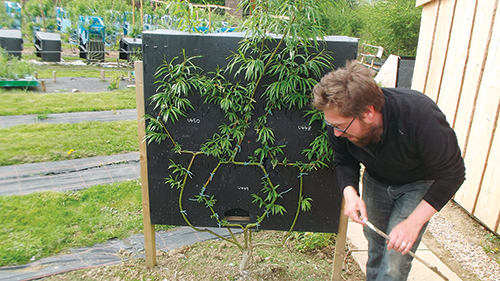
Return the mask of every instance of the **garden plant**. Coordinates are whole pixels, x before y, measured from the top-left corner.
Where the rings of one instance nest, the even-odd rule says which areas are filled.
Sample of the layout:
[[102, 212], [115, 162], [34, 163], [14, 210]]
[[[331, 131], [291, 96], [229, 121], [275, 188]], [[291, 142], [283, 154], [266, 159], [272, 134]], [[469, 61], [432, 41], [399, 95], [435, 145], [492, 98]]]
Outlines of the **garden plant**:
[[34, 73], [34, 66], [28, 62], [22, 59], [20, 59], [14, 56], [10, 56], [4, 49], [0, 48], [0, 65], [3, 65], [0, 69], [0, 79], [10, 79], [8, 80], [17, 79], [22, 79], [28, 76], [32, 76]]

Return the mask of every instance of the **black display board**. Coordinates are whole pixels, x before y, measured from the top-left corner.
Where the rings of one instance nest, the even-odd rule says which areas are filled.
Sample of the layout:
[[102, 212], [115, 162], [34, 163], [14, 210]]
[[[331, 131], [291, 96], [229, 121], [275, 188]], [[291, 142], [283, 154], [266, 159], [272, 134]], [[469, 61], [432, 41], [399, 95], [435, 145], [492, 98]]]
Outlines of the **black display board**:
[[140, 53], [140, 50], [142, 46], [142, 39], [130, 38], [124, 37], [120, 39], [119, 46], [119, 59], [130, 61], [132, 60], [131, 56], [135, 55]]
[[415, 63], [415, 57], [410, 57], [400, 56], [398, 62], [398, 66], [397, 79], [396, 87], [401, 88], [406, 88], [410, 89], [411, 87], [414, 69]]
[[[303, 196], [312, 198], [312, 207], [310, 211], [300, 213], [294, 231], [337, 232], [340, 212], [341, 196], [335, 174], [332, 168], [303, 173], [298, 168], [286, 166], [273, 166], [267, 160], [262, 164], [267, 174], [260, 167], [242, 164], [222, 164], [212, 173], [220, 161], [214, 157], [199, 154], [194, 159], [182, 198], [183, 211], [179, 207], [180, 189], [172, 189], [165, 181], [171, 172], [168, 168], [172, 160], [187, 167], [193, 157], [188, 154], [178, 154], [172, 151], [174, 145], [168, 139], [160, 144], [152, 142], [147, 145], [147, 160], [151, 224], [187, 225], [181, 213], [186, 214], [193, 226], [214, 227], [218, 225], [211, 212], [206, 206], [195, 201], [195, 196], [202, 194], [212, 196], [217, 199], [214, 209], [219, 217], [246, 223], [252, 223], [265, 212], [253, 200], [252, 194], [260, 194], [262, 187], [261, 181], [268, 176], [275, 185], [279, 185], [278, 192], [280, 197], [276, 203], [284, 206], [287, 212], [282, 215], [270, 215], [260, 224], [259, 229], [278, 230], [289, 230], [298, 208], [299, 192], [302, 185]], [[155, 115], [154, 105], [150, 104], [150, 97], [155, 94], [158, 86], [154, 84], [156, 70], [165, 61], [169, 62], [175, 57], [181, 56], [184, 48], [187, 57], [202, 56], [193, 62], [207, 72], [215, 70], [217, 66], [225, 66], [232, 51], [237, 51], [238, 42], [243, 38], [243, 33], [205, 34], [195, 34], [176, 31], [159, 30], [152, 32], [144, 32], [142, 39], [145, 113]], [[304, 110], [292, 109], [285, 109], [272, 112], [266, 126], [274, 129], [277, 145], [286, 145], [283, 155], [278, 156], [280, 162], [285, 156], [289, 162], [299, 161], [308, 162], [302, 152], [317, 136], [322, 125], [320, 121], [309, 126], [309, 118], [304, 117]], [[200, 151], [200, 146], [219, 131], [218, 127], [227, 120], [219, 107], [204, 102], [204, 98], [194, 95], [190, 99], [196, 110], [190, 110], [186, 118], [182, 117], [169, 130], [175, 140], [182, 145], [183, 150]], [[332, 36], [323, 41], [327, 50], [331, 51], [336, 66], [344, 66], [346, 60], [356, 59], [358, 42], [355, 38]], [[234, 161], [245, 163], [257, 146], [255, 130], [249, 129]], [[265, 106], [256, 98], [255, 116], [260, 116]], [[272, 82], [268, 76], [262, 82], [257, 97], [264, 91], [264, 87]], [[208, 180], [207, 189], [202, 188]]]
[[23, 49], [23, 44], [22, 33], [20, 30], [16, 30], [0, 29], [0, 47], [4, 49], [9, 55], [16, 56], [20, 59]]
[[34, 44], [36, 51], [36, 56], [41, 58], [41, 61], [52, 62], [61, 62], [61, 55], [62, 51], [60, 34], [56, 33], [43, 32], [37, 31], [35, 34], [35, 40]]

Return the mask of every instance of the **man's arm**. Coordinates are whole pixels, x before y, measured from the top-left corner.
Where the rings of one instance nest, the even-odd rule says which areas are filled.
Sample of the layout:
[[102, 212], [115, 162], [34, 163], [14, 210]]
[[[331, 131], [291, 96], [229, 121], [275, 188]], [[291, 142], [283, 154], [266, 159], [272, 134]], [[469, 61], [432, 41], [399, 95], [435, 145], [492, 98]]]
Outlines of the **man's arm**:
[[347, 186], [343, 191], [345, 202], [345, 206], [344, 211], [345, 215], [351, 219], [356, 222], [364, 225], [363, 220], [367, 220], [366, 207], [364, 201], [360, 198], [356, 189], [352, 186]]
[[426, 99], [429, 104], [424, 104], [418, 105], [419, 112], [417, 112], [415, 122], [415, 138], [417, 146], [417, 150], [420, 158], [432, 174], [434, 182], [424, 196], [424, 200], [438, 211], [450, 200], [457, 191], [465, 179], [465, 167], [461, 152], [456, 135], [454, 131], [446, 120], [446, 117], [433, 101]]
[[387, 243], [388, 244], [387, 248], [396, 250], [402, 252], [403, 255], [410, 251], [414, 244], [418, 236], [420, 231], [424, 225], [428, 222], [437, 211], [437, 210], [424, 200], [423, 199], [417, 207], [410, 215], [407, 219], [395, 226], [389, 235], [390, 239]]
[[[438, 211], [423, 199], [421, 202], [408, 218], [400, 223], [393, 229], [389, 235], [390, 239], [387, 243], [388, 250], [393, 249], [401, 252], [404, 254], [411, 250], [422, 228], [432, 217], [436, 212]], [[364, 225], [363, 220], [368, 220], [366, 212], [366, 207], [364, 201], [359, 196], [355, 188], [351, 186], [347, 186], [344, 190], [345, 206], [344, 211], [346, 216], [356, 222]]]
[[335, 136], [332, 128], [328, 127], [327, 129], [328, 133], [328, 137], [329, 143], [334, 155], [333, 164], [334, 169], [338, 179], [338, 183], [342, 193], [346, 187], [351, 186], [356, 190], [358, 190], [360, 173], [360, 164], [351, 154], [347, 146], [347, 139]]

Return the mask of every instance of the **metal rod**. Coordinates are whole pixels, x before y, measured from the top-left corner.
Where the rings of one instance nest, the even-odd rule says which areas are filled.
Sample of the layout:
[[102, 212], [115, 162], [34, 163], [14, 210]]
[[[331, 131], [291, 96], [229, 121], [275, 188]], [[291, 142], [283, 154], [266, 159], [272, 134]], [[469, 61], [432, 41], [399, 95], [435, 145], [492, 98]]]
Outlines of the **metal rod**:
[[[407, 253], [414, 258], [418, 260], [423, 264], [442, 278], [447, 281], [450, 280], [438, 270], [436, 266], [431, 265], [411, 251]], [[362, 220], [368, 227], [387, 240], [390, 240], [390, 237], [385, 233], [373, 225], [373, 224], [366, 220], [362, 219]]]

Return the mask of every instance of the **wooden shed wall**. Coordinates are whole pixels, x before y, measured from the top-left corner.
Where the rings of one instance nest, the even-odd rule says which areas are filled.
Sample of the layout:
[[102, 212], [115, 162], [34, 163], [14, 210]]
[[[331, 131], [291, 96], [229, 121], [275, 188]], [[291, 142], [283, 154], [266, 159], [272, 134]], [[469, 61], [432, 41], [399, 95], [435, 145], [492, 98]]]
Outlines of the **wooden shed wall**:
[[500, 233], [500, 133], [496, 135], [500, 108], [500, 13], [497, 13], [499, 0], [417, 0], [417, 4], [423, 7], [421, 27], [413, 80], [412, 88], [423, 92], [433, 98], [446, 115], [449, 122], [455, 130], [463, 153], [467, 169], [466, 180], [456, 195], [454, 200], [496, 233]]

